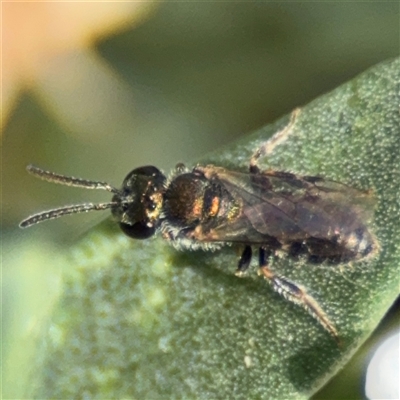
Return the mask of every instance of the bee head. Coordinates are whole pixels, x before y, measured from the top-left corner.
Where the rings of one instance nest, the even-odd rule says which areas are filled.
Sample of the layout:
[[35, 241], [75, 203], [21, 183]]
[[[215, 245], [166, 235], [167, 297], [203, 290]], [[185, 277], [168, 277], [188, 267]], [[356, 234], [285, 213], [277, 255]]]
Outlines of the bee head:
[[41, 222], [72, 214], [110, 209], [114, 217], [118, 222], [124, 233], [133, 238], [140, 239], [148, 238], [154, 234], [159, 224], [159, 219], [162, 209], [166, 178], [158, 169], [152, 166], [146, 166], [134, 169], [125, 178], [121, 189], [116, 188], [106, 182], [88, 180], [59, 174], [29, 165], [26, 170], [33, 175], [46, 181], [63, 185], [88, 189], [100, 189], [113, 193], [112, 201], [98, 204], [87, 203], [65, 206], [37, 213], [23, 220], [20, 224], [20, 228], [25, 228]]
[[136, 239], [145, 239], [154, 235], [159, 224], [159, 219], [163, 203], [163, 195], [165, 191], [165, 186], [166, 178], [155, 166], [144, 166], [132, 170], [125, 178], [123, 182], [122, 187], [113, 197], [111, 210], [114, 217], [118, 222], [123, 232], [129, 236]]

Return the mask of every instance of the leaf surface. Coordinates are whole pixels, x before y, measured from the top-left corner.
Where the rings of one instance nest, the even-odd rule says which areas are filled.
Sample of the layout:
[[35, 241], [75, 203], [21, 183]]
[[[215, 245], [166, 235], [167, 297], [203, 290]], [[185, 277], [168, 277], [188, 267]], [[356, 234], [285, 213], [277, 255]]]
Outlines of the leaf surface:
[[[399, 293], [400, 223], [400, 114], [400, 59], [382, 63], [302, 108], [291, 133], [261, 165], [266, 168], [290, 171], [305, 175], [317, 175], [345, 183], [358, 189], [372, 189], [377, 200], [375, 218], [371, 225], [382, 247], [379, 255], [372, 260], [342, 267], [320, 267], [305, 265], [283, 257], [274, 262], [273, 269], [307, 287], [336, 325], [343, 342], [340, 349], [330, 335], [301, 308], [286, 301], [255, 273], [256, 265], [244, 279], [233, 276], [237, 261], [234, 248], [228, 247], [216, 252], [178, 252], [160, 238], [146, 241], [134, 241], [124, 236], [109, 219], [87, 235], [71, 250], [61, 292], [39, 350], [33, 395], [37, 398], [255, 398], [277, 399], [308, 398], [341, 368], [371, 333]], [[286, 117], [200, 160], [202, 164], [210, 163], [245, 172], [254, 150], [288, 123], [290, 117]]]

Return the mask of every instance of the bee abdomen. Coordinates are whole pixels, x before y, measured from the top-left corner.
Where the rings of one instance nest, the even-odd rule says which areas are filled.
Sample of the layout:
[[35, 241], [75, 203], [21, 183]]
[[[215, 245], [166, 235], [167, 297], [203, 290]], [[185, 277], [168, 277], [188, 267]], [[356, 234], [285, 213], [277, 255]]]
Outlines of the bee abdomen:
[[366, 227], [361, 227], [356, 229], [343, 238], [342, 242], [346, 250], [354, 254], [354, 260], [360, 260], [369, 256], [376, 252], [377, 248], [379, 247], [376, 239]]
[[320, 264], [325, 263], [333, 265], [355, 261], [359, 261], [375, 254], [379, 248], [377, 240], [366, 227], [362, 227], [356, 229], [341, 237], [336, 236], [330, 239], [326, 239], [310, 237], [303, 241], [295, 241], [290, 243], [287, 249], [289, 255], [296, 258], [305, 256], [308, 262], [312, 264]]

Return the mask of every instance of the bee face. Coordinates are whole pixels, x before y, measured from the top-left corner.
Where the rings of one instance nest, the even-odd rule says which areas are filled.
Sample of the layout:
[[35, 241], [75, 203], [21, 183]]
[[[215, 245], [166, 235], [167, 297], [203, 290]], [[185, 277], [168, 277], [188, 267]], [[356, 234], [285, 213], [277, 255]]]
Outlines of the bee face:
[[159, 219], [162, 208], [164, 188], [166, 179], [164, 175], [155, 167], [151, 166], [144, 166], [133, 170], [127, 175], [123, 182], [120, 192], [114, 195], [112, 201], [115, 205], [111, 209], [113, 216], [118, 222], [123, 232], [129, 236], [136, 239], [145, 239], [154, 235], [159, 224]]

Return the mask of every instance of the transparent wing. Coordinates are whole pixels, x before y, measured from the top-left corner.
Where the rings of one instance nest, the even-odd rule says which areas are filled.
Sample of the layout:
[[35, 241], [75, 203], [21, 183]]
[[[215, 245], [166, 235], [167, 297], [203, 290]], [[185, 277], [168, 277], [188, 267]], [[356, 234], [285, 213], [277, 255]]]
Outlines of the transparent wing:
[[327, 181], [317, 177], [303, 177], [284, 172], [274, 171], [267, 171], [258, 175], [236, 172], [217, 167], [210, 166], [202, 168], [206, 176], [217, 181], [234, 197], [243, 203], [242, 213], [233, 223], [223, 224], [213, 229], [212, 236], [215, 240], [260, 243], [264, 243], [272, 238], [282, 241], [304, 240], [310, 237], [319, 238], [328, 240], [339, 235], [345, 235], [359, 228], [363, 228], [372, 215], [375, 202], [369, 193], [360, 191], [338, 182]]

